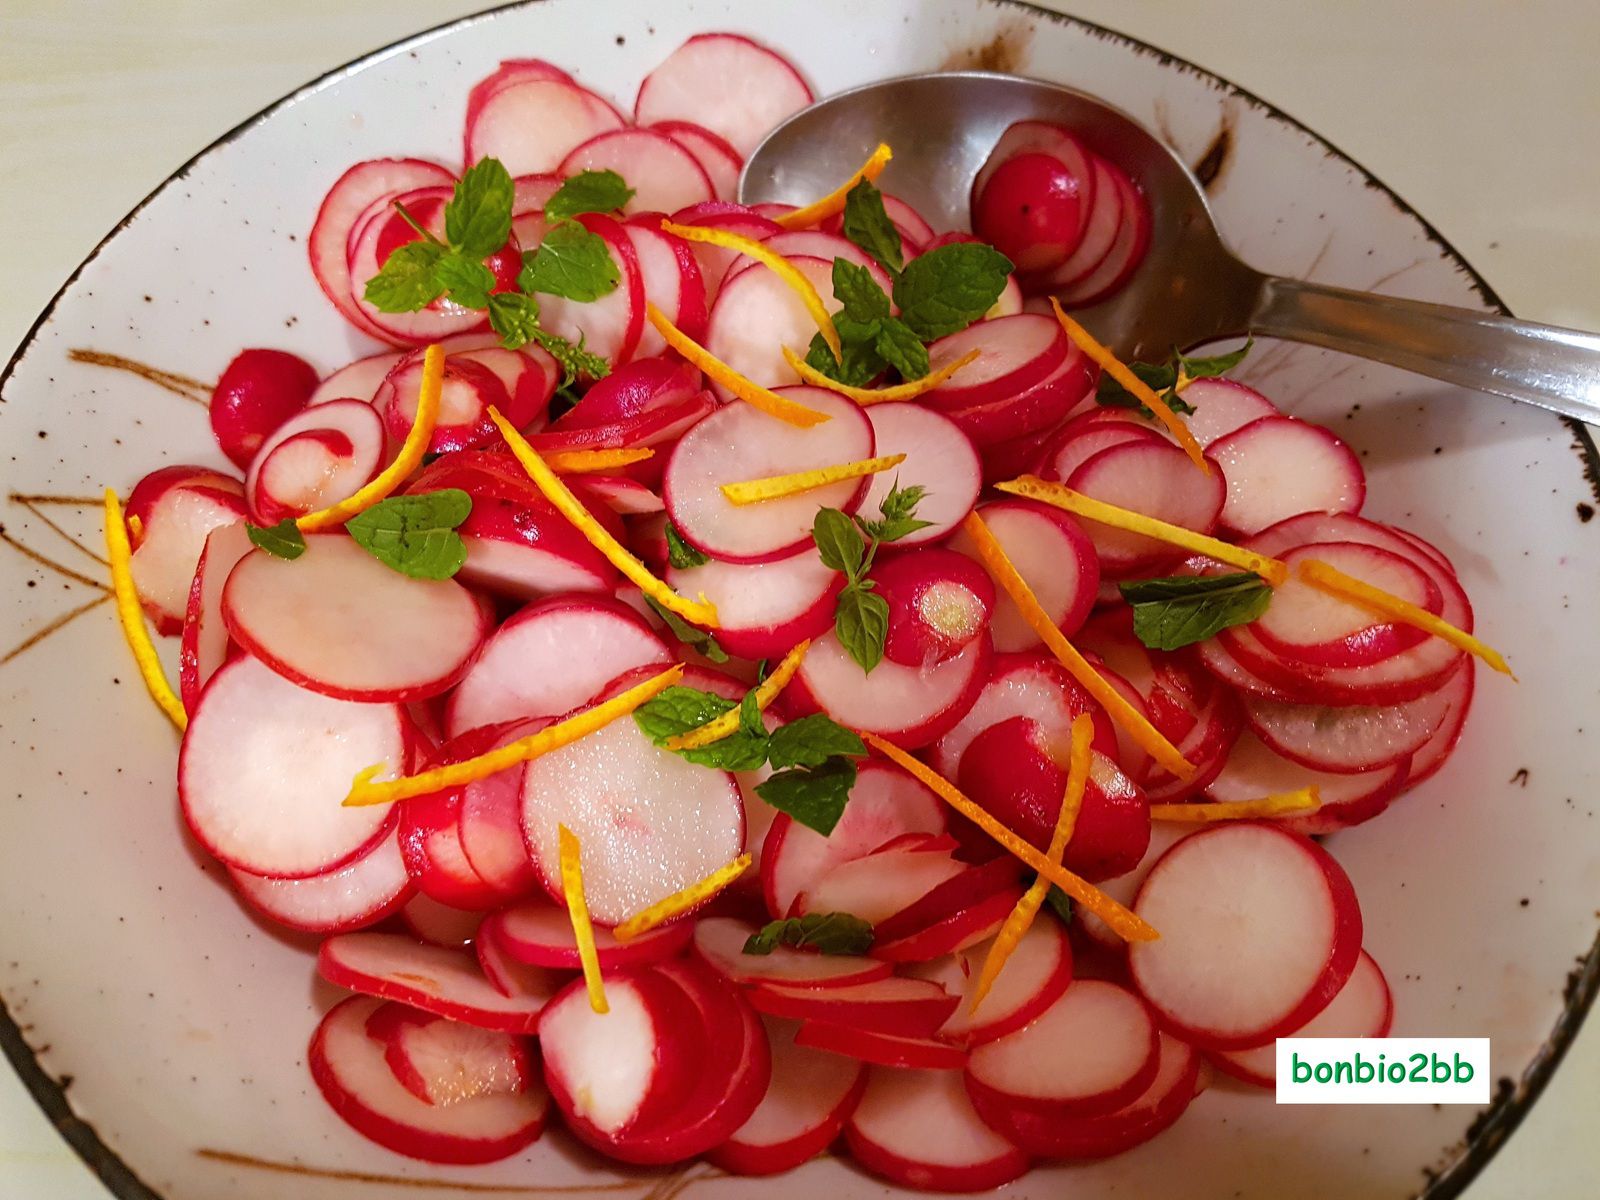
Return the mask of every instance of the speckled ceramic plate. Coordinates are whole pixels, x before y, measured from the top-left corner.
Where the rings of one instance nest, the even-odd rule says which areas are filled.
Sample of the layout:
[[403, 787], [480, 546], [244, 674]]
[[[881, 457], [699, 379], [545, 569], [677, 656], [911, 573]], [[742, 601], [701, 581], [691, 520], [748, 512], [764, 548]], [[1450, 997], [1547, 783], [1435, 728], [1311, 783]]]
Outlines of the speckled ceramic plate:
[[[956, 0], [655, 0], [545, 0], [469, 19], [371, 55], [300, 90], [198, 154], [99, 245], [44, 313], [2, 378], [0, 603], [6, 615], [0, 673], [0, 1042], [51, 1117], [120, 1198], [366, 1198], [392, 1177], [450, 1196], [457, 1180], [515, 1195], [869, 1197], [886, 1189], [835, 1160], [760, 1185], [695, 1166], [666, 1176], [618, 1173], [551, 1136], [520, 1160], [468, 1171], [434, 1169], [379, 1150], [341, 1126], [311, 1088], [302, 1056], [309, 1032], [333, 995], [316, 982], [307, 949], [253, 923], [184, 834], [174, 801], [175, 738], [140, 690], [105, 596], [94, 495], [165, 462], [219, 461], [198, 397], [241, 345], [283, 345], [330, 369], [365, 349], [318, 293], [302, 242], [324, 188], [352, 160], [400, 152], [455, 159], [467, 87], [503, 57], [534, 54], [577, 67], [584, 81], [628, 104], [642, 75], [691, 32], [742, 30], [789, 53], [821, 93], [927, 68], [979, 66], [1051, 78], [1098, 94], [1156, 126], [1204, 176], [1225, 235], [1263, 269], [1447, 303], [1499, 308], [1486, 284], [1426, 223], [1356, 164], [1266, 103], [1197, 68], [1115, 34], [1019, 4]], [[1461, 1107], [1276, 1108], [1269, 1098], [1219, 1083], [1170, 1133], [1131, 1154], [1097, 1165], [1036, 1172], [1008, 1189], [1009, 1196], [1361, 1197], [1456, 1196], [1536, 1097], [1595, 993], [1600, 834], [1594, 817], [1600, 656], [1588, 607], [1600, 584], [1592, 515], [1595, 450], [1587, 435], [1539, 412], [1310, 349], [1270, 344], [1252, 356], [1244, 375], [1293, 413], [1329, 423], [1360, 450], [1370, 476], [1369, 511], [1420, 531], [1456, 559], [1489, 637], [1509, 654], [1523, 681], [1483, 680], [1463, 748], [1446, 770], [1376, 822], [1333, 839], [1363, 898], [1369, 946], [1390, 972], [1400, 1034], [1491, 1036], [1498, 1097], [1486, 1114]], [[117, 370], [108, 355], [156, 370]]]

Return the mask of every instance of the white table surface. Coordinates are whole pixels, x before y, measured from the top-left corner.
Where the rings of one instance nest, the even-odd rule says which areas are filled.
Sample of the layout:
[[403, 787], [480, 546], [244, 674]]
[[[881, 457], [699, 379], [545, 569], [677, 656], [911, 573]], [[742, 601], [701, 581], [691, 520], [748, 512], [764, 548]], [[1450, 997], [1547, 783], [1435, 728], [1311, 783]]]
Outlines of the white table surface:
[[[1272, 101], [1333, 141], [1393, 187], [1464, 253], [1519, 316], [1600, 329], [1600, 80], [1592, 57], [1600, 42], [1600, 5], [1591, 0], [1347, 0], [1322, 5], [1245, 0], [1203, 5], [1177, 0], [1046, 0], [1046, 4], [1130, 33], [1197, 62]], [[472, 0], [0, 0], [0, 212], [5, 214], [4, 288], [0, 292], [0, 362], [81, 258], [124, 213], [199, 147], [300, 83], [367, 50], [485, 5]], [[1532, 1115], [1471, 1191], [1474, 1200], [1600, 1195], [1600, 1023], [1591, 1021]], [[61, 1141], [9, 1071], [0, 1065], [0, 1196], [29, 1200], [102, 1200], [106, 1194]]]

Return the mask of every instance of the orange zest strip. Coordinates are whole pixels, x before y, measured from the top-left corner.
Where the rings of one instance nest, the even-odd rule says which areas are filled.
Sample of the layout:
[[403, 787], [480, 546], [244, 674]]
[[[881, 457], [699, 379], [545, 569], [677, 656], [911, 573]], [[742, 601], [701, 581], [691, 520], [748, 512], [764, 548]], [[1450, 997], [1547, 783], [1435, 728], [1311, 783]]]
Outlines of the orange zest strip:
[[[1086, 713], [1077, 715], [1071, 726], [1071, 744], [1068, 775], [1063, 800], [1047, 854], [1051, 862], [1061, 864], [1081, 809], [1089, 773], [1093, 726], [1092, 717]], [[1006, 919], [990, 948], [975, 986], [969, 1011], [975, 1013], [1012, 954], [1030, 929], [1049, 892], [1050, 882], [1042, 877], [1033, 883]]]
[[1350, 601], [1373, 612], [1415, 627], [1481, 659], [1490, 667], [1516, 681], [1516, 677], [1501, 654], [1477, 638], [1422, 608], [1351, 576], [1320, 560], [1311, 559], [1298, 563], [1298, 574], [1308, 583], [1322, 591]]
[[897, 466], [905, 460], [906, 455], [902, 453], [793, 473], [725, 484], [721, 485], [721, 491], [731, 503], [742, 506], [798, 494], [835, 483], [879, 473]]
[[607, 1014], [610, 1009], [605, 995], [592, 922], [589, 915], [583, 888], [580, 841], [565, 824], [558, 825], [559, 848], [559, 868], [564, 897], [575, 938], [591, 1008], [596, 1014]]
[[1288, 565], [1280, 560], [1256, 553], [1184, 528], [1092, 498], [1058, 483], [1047, 482], [1029, 474], [996, 485], [997, 490], [1044, 503], [1099, 523], [1154, 538], [1255, 574], [1274, 586], [1282, 584], [1288, 577]]
[[720, 892], [740, 877], [751, 866], [752, 860], [750, 854], [744, 854], [699, 881], [633, 915], [611, 931], [618, 942], [626, 942], [695, 908]]
[[301, 531], [311, 532], [339, 525], [385, 499], [420, 466], [430, 444], [437, 421], [442, 390], [445, 351], [441, 344], [434, 343], [425, 350], [416, 416], [395, 460], [376, 477], [352, 495], [324, 509], [301, 516], [295, 523]]
[[808, 428], [831, 419], [830, 415], [785, 398], [739, 374], [677, 328], [654, 304], [650, 302], [647, 306], [647, 317], [669, 346], [713, 381], [726, 388], [738, 398], [770, 416], [796, 427]]
[[716, 607], [702, 596], [696, 602], [684, 598], [657, 577], [601, 525], [529, 443], [502, 415], [495, 406], [490, 406], [487, 411], [516, 459], [546, 498], [616, 568], [647, 595], [685, 620], [698, 625], [715, 628], [719, 622]]
[[184, 706], [167, 681], [147, 626], [131, 572], [131, 550], [122, 507], [114, 489], [108, 488], [105, 493], [105, 539], [116, 610], [123, 633], [148, 692], [154, 702], [181, 732], [187, 729], [188, 718]]
[[840, 186], [815, 202], [775, 218], [776, 223], [789, 230], [806, 229], [844, 211], [849, 192], [862, 180], [875, 181], [893, 156], [891, 146], [881, 142], [859, 169]]
[[1321, 808], [1320, 792], [1317, 786], [1311, 785], [1304, 788], [1245, 801], [1160, 804], [1150, 804], [1151, 820], [1196, 823], [1243, 819], [1262, 819], [1309, 814]]
[[381, 804], [469, 784], [567, 746], [627, 715], [682, 679], [683, 664], [676, 664], [649, 679], [592, 708], [484, 754], [455, 763], [387, 781], [374, 782], [375, 776], [387, 769], [386, 764], [376, 764], [358, 773], [343, 804], [350, 807]]
[[[665, 749], [677, 751], [701, 748], [731, 735], [738, 730], [740, 722], [740, 708], [736, 706], [708, 722], [685, 733], [669, 737], [662, 744]], [[771, 673], [755, 689], [755, 702], [758, 709], [765, 710], [797, 673], [811, 642], [807, 638], [790, 650]]]
[[656, 452], [650, 448], [631, 449], [608, 449], [555, 451], [543, 455], [544, 461], [556, 473], [565, 475], [576, 474], [609, 473], [652, 458]]
[[1109, 375], [1146, 406], [1156, 419], [1166, 427], [1194, 464], [1208, 475], [1211, 469], [1202, 448], [1184, 421], [1106, 347], [1099, 342], [1063, 310], [1056, 298], [1051, 296], [1050, 303], [1056, 317], [1067, 336]]
[[1000, 588], [1012, 599], [1026, 622], [1056, 658], [1143, 750], [1169, 771], [1183, 780], [1193, 775], [1195, 769], [1163, 735], [1089, 664], [1047, 615], [1031, 589], [976, 511], [964, 518], [963, 527], [974, 542], [980, 560]]
[[712, 245], [748, 256], [774, 272], [800, 299], [815, 323], [824, 341], [837, 359], [842, 356], [841, 342], [832, 318], [822, 298], [810, 280], [786, 258], [759, 241], [716, 227], [680, 225], [670, 221], [662, 221], [661, 231], [689, 241]]
[[1002, 824], [943, 777], [903, 749], [871, 733], [859, 732], [864, 741], [925, 784], [953, 808], [972, 821], [999, 845], [1050, 883], [1058, 886], [1127, 941], [1155, 941], [1160, 935], [1153, 927], [1096, 887], [1052, 861], [1035, 847]]
[[785, 345], [781, 350], [786, 361], [805, 383], [830, 390], [853, 400], [864, 407], [879, 403], [913, 400], [936, 388], [981, 356], [981, 349], [975, 348], [959, 358], [918, 379], [892, 386], [874, 389], [857, 387], [834, 380], [812, 366]]

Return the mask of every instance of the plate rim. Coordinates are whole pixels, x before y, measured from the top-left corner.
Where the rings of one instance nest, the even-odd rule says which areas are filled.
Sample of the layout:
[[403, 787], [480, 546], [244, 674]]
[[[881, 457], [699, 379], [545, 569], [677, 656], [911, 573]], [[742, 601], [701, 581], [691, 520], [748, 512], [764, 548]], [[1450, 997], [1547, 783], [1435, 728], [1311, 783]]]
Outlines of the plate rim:
[[[1442, 1171], [1422, 1166], [1426, 1181], [1414, 1200], [1456, 1200], [1522, 1123], [1566, 1055], [1600, 993], [1600, 933], [1566, 978], [1563, 1009], [1518, 1081], [1502, 1075], [1489, 1106], [1468, 1128], [1462, 1153]], [[158, 195], [182, 180], [205, 158], [284, 109], [377, 62], [511, 10], [531, 7], [545, 0], [512, 0], [448, 20], [381, 46], [323, 72], [238, 122], [185, 160], [133, 206], [85, 255], [26, 329], [0, 373], [0, 393], [82, 274]], [[1166, 66], [1190, 72], [1301, 135], [1359, 174], [1366, 186], [1381, 193], [1398, 211], [1416, 221], [1428, 239], [1466, 280], [1487, 307], [1504, 316], [1515, 315], [1475, 266], [1421, 213], [1350, 154], [1269, 100], [1178, 54], [1108, 26], [1022, 0], [974, 0], [1081, 30], [1097, 38], [1119, 43]], [[45, 1070], [0, 993], [0, 1050], [56, 1131], [117, 1200], [164, 1200], [102, 1139], [95, 1127], [76, 1113], [68, 1096], [72, 1076], [53, 1077]], [[1573, 438], [1585, 479], [1600, 502], [1600, 450], [1586, 424], [1561, 416]]]

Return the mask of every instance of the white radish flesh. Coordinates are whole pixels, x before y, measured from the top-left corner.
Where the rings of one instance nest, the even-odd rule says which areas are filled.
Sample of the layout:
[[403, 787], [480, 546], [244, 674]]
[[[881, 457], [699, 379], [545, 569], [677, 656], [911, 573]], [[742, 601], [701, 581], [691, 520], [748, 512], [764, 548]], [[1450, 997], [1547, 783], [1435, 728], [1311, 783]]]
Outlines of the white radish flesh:
[[125, 513], [130, 522], [136, 517], [143, 529], [132, 541], [133, 552], [128, 566], [141, 603], [161, 634], [180, 633], [195, 572], [208, 535], [215, 529], [238, 522], [246, 513], [238, 481], [201, 467], [166, 467], [143, 478], [129, 495]]
[[936, 410], [964, 409], [1013, 396], [1046, 379], [1067, 357], [1070, 344], [1054, 318], [1026, 313], [976, 322], [966, 329], [939, 339], [929, 346], [930, 369], [937, 370], [977, 350], [980, 356], [921, 399]]
[[314, 407], [341, 399], [355, 399], [370, 403], [377, 390], [394, 365], [403, 356], [398, 352], [386, 352], [359, 359], [340, 368], [322, 380], [308, 402], [308, 407]]
[[[705, 344], [708, 351], [745, 378], [766, 388], [799, 384], [799, 377], [781, 353], [785, 346], [802, 356], [818, 331], [816, 321], [796, 291], [777, 274], [762, 264], [753, 264], [740, 271], [737, 261], [721, 282], [709, 317]], [[807, 255], [789, 256], [789, 263], [813, 285], [829, 313], [837, 312], [842, 304], [832, 295], [832, 261]], [[718, 384], [714, 389], [725, 401], [733, 394]]]
[[386, 1044], [386, 1060], [400, 1083], [428, 1104], [444, 1107], [490, 1095], [513, 1095], [523, 1092], [534, 1077], [525, 1042], [517, 1036], [476, 1027], [397, 1005], [382, 1010], [368, 1021], [367, 1033]]
[[417, 939], [430, 945], [452, 949], [459, 949], [473, 945], [484, 917], [483, 911], [470, 911], [451, 906], [420, 892], [411, 897], [399, 911], [400, 924]]
[[1234, 380], [1218, 378], [1194, 379], [1185, 388], [1181, 397], [1196, 410], [1182, 419], [1202, 447], [1209, 447], [1213, 442], [1262, 417], [1281, 415], [1275, 405], [1258, 391]]
[[844, 577], [824, 564], [813, 549], [803, 547], [799, 552], [775, 561], [749, 565], [711, 560], [695, 568], [668, 568], [665, 579], [679, 594], [691, 597], [702, 596], [716, 606], [719, 622], [714, 637], [729, 654], [750, 659], [779, 658], [803, 639], [820, 635], [833, 626], [835, 598], [844, 585]]
[[976, 1011], [972, 1007], [976, 984], [994, 942], [991, 937], [941, 959], [909, 966], [907, 970], [915, 977], [934, 981], [962, 1000], [952, 1015], [937, 1031], [938, 1039], [973, 1047], [1006, 1036], [1029, 1024], [1064, 993], [1073, 980], [1073, 955], [1062, 924], [1046, 913], [1039, 916], [1015, 947]]
[[[1069, 637], [1077, 631], [1090, 614], [1100, 582], [1100, 566], [1090, 534], [1071, 515], [1028, 500], [1004, 500], [984, 505], [978, 513], [1033, 592], [1049, 618]], [[1009, 596], [998, 595], [990, 629], [997, 652], [1022, 651], [1040, 645], [1040, 640]], [[950, 547], [977, 559], [976, 545], [963, 529], [950, 540]]]
[[1315, 771], [1351, 775], [1378, 770], [1411, 757], [1444, 725], [1456, 699], [1446, 687], [1415, 700], [1396, 705], [1373, 707], [1360, 706], [1328, 707], [1283, 704], [1257, 697], [1245, 698], [1246, 717], [1258, 737], [1278, 754]]
[[730, 200], [737, 194], [739, 177], [743, 166], [743, 158], [724, 138], [692, 122], [668, 120], [650, 126], [653, 130], [665, 134], [687, 150], [697, 161], [711, 181], [716, 199], [724, 201]]
[[1343, 441], [1321, 426], [1287, 417], [1272, 416], [1258, 419], [1216, 440], [1208, 449], [1227, 483], [1227, 500], [1220, 518], [1226, 527], [1249, 535], [1291, 516], [1309, 511], [1358, 513], [1365, 499], [1365, 477], [1358, 458]]
[[635, 121], [642, 126], [677, 120], [695, 123], [724, 138], [740, 155], [747, 155], [774, 126], [814, 101], [813, 93], [792, 65], [780, 55], [742, 36], [712, 32], [691, 37], [646, 77], [640, 87], [635, 106]]
[[[703, 336], [704, 316], [704, 286], [691, 253], [681, 259], [672, 239], [658, 230], [629, 222], [622, 227], [633, 248], [645, 294], [675, 325], [691, 337]], [[666, 339], [647, 321], [641, 330], [634, 354], [636, 360], [659, 356], [667, 352]]]
[[921, 486], [927, 490], [916, 509], [916, 519], [931, 523], [896, 541], [896, 548], [906, 548], [938, 541], [956, 528], [975, 504], [982, 485], [982, 464], [970, 438], [953, 422], [934, 411], [909, 403], [878, 404], [866, 409], [875, 437], [875, 455], [882, 456], [902, 454], [906, 457], [897, 467], [873, 476], [860, 510], [865, 519], [874, 520], [881, 516], [881, 504], [893, 488]]
[[1316, 785], [1322, 806], [1314, 813], [1289, 819], [1288, 826], [1309, 834], [1327, 832], [1365, 821], [1383, 810], [1397, 794], [1407, 777], [1408, 765], [1405, 759], [1361, 773], [1343, 774], [1315, 770], [1281, 756], [1248, 729], [1237, 739], [1220, 774], [1204, 789], [1208, 798], [1223, 802], [1242, 801]]
[[963, 873], [966, 868], [951, 858], [947, 850], [939, 848], [888, 849], [840, 863], [813, 882], [797, 899], [802, 913], [847, 912], [875, 925], [912, 904], [939, 885]]
[[815, 987], [843, 986], [886, 978], [891, 972], [890, 964], [873, 959], [849, 955], [822, 954], [793, 949], [780, 944], [769, 954], [746, 954], [743, 949], [748, 939], [758, 931], [754, 925], [729, 917], [708, 917], [698, 921], [693, 934], [693, 951], [698, 958], [731, 983], [744, 985], [763, 982]]
[[[1131, 510], [1202, 534], [1211, 532], [1226, 502], [1223, 476], [1214, 462], [1206, 473], [1193, 466], [1185, 453], [1174, 445], [1161, 441], [1123, 444], [1101, 451], [1077, 468], [1065, 482], [1071, 488], [1100, 501]], [[1175, 556], [1172, 546], [1149, 537], [1085, 519], [1084, 526], [1099, 555], [1103, 572], [1112, 576], [1123, 575]]]
[[[370, 481], [384, 465], [386, 438], [381, 417], [367, 400], [343, 399], [315, 405], [292, 417], [265, 439], [245, 477], [245, 495], [253, 515], [259, 523], [273, 524], [287, 516], [296, 517], [343, 500]], [[320, 456], [296, 456], [299, 462], [284, 462], [278, 452], [289, 442], [326, 432], [340, 435], [350, 448], [344, 453], [333, 453], [331, 446]]]
[[354, 860], [323, 875], [292, 879], [254, 875], [230, 868], [231, 879], [242, 898], [256, 910], [280, 924], [304, 932], [325, 934], [351, 931], [376, 922], [396, 911], [411, 895], [410, 881], [395, 836], [391, 834]]
[[[470, 867], [488, 886], [504, 895], [519, 895], [537, 887], [537, 875], [521, 837], [521, 786], [523, 770], [519, 765], [465, 785], [461, 791], [458, 835], [461, 849]], [[533, 734], [550, 723], [548, 718], [537, 718], [508, 725], [493, 741], [492, 750]]]
[[[569, 913], [542, 897], [528, 897], [487, 916], [480, 930], [479, 939], [497, 944], [507, 955], [533, 966], [569, 970], [581, 969], [581, 961]], [[599, 963], [605, 969], [646, 965], [676, 956], [689, 942], [697, 925], [692, 921], [684, 920], [664, 924], [621, 943], [606, 928], [593, 930]]]
[[557, 171], [569, 152], [601, 133], [622, 127], [626, 123], [604, 99], [573, 83], [559, 79], [533, 78], [507, 84], [495, 91], [469, 120], [466, 132], [466, 157], [469, 164], [490, 157], [499, 159], [513, 176]]
[[908, 1071], [882, 1067], [870, 1070], [867, 1087], [845, 1131], [853, 1159], [870, 1172], [902, 1186], [931, 1191], [983, 1191], [1003, 1185], [1021, 1176], [1029, 1166], [1028, 1156], [982, 1122], [969, 1099], [960, 1071]]

